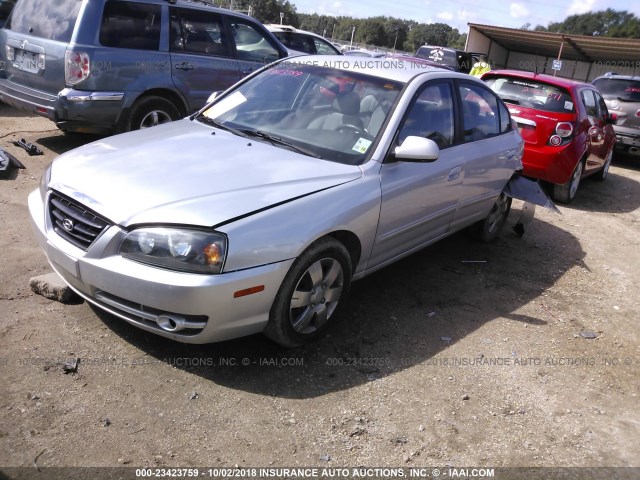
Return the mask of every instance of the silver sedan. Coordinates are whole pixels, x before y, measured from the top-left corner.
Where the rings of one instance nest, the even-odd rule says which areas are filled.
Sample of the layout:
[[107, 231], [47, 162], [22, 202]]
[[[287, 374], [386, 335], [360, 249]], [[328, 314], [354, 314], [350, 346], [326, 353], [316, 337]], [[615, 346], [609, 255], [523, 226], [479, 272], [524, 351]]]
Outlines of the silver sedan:
[[39, 188], [29, 196], [29, 207], [37, 237], [55, 271], [84, 299], [140, 328], [185, 343], [209, 343], [261, 332], [284, 346], [297, 346], [318, 338], [338, 318], [352, 282], [466, 227], [484, 241], [496, 238], [509, 212], [511, 200], [503, 191], [514, 174], [521, 169], [522, 141], [502, 101], [481, 82], [464, 74], [390, 60], [313, 56], [285, 60], [267, 67], [237, 84], [195, 115], [173, 123], [103, 139], [59, 156], [46, 171]]

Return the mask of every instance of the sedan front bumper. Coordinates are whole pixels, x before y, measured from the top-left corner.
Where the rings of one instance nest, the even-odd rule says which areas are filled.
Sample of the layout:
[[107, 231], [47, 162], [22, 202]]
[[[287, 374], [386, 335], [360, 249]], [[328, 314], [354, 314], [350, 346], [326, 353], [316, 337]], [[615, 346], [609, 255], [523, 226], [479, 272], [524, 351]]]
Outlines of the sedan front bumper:
[[[118, 249], [125, 232], [117, 226], [110, 226], [86, 252], [74, 246], [55, 233], [48, 219], [40, 193], [37, 189], [29, 197], [28, 202], [31, 218], [38, 242], [45, 252], [52, 267], [72, 289], [85, 299], [100, 308], [142, 329], [185, 343], [210, 343], [261, 332], [266, 325], [273, 300], [294, 259], [239, 271], [213, 275], [192, 274], [161, 269], [128, 260], [118, 254]], [[237, 294], [255, 286], [264, 286], [263, 290], [250, 295]]]

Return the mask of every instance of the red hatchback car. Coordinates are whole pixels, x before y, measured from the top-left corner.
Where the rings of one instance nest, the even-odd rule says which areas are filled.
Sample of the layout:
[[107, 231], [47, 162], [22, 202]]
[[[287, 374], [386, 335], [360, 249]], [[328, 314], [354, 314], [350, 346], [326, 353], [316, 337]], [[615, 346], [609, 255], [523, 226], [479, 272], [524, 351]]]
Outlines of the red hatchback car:
[[488, 72], [481, 77], [505, 102], [525, 142], [525, 150], [523, 159], [524, 175], [552, 184], [554, 199], [562, 203], [569, 203], [575, 196], [581, 179], [592, 174], [602, 181], [606, 178], [612, 158], [615, 136], [610, 116], [603, 98], [593, 85], [548, 75], [521, 71], [497, 70]]

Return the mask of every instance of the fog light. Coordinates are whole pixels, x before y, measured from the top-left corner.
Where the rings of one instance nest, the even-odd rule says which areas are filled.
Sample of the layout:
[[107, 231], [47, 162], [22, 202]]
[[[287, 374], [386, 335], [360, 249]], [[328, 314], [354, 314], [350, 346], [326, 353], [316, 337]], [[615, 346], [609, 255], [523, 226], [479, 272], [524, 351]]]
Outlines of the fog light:
[[561, 137], [557, 135], [552, 135], [554, 136], [551, 136], [549, 141], [552, 146], [558, 146], [562, 143], [562, 139]]

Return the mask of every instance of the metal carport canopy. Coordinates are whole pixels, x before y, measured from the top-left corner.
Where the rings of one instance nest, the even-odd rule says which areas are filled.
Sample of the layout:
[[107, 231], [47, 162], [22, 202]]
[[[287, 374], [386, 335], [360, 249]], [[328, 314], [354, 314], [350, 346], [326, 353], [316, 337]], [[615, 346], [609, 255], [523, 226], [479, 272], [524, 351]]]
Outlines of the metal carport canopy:
[[574, 60], [592, 63], [597, 62], [606, 62], [631, 65], [640, 62], [640, 40], [633, 39], [578, 35], [532, 31], [469, 23], [468, 28], [476, 30], [507, 50], [557, 58], [562, 44], [562, 51], [561, 60]]

